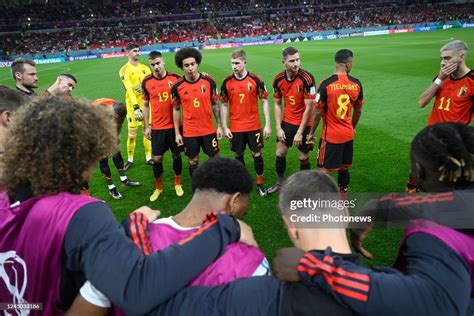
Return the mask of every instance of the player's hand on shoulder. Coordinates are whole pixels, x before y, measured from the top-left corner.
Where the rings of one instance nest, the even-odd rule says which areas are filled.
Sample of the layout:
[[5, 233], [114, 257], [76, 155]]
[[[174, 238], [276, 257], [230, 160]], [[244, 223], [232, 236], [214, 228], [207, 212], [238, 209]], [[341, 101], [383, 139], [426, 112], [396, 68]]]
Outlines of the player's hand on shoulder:
[[304, 256], [305, 252], [303, 250], [296, 248], [283, 248], [278, 250], [276, 256], [273, 261], [273, 271], [275, 276], [279, 279], [283, 281], [292, 282], [298, 282], [300, 279], [297, 269], [297, 266], [300, 260]]
[[228, 138], [228, 139], [232, 139], [233, 137], [233, 135], [229, 128], [225, 128], [223, 129], [224, 135], [224, 136]]
[[138, 212], [144, 214], [147, 218], [150, 223], [156, 220], [161, 214], [162, 213], [158, 210], [153, 210], [147, 206], [143, 206], [134, 211], [134, 212]]
[[250, 246], [258, 247], [258, 245], [254, 237], [253, 232], [249, 225], [238, 219], [235, 220], [239, 223], [240, 229], [240, 237], [239, 241], [246, 244]]

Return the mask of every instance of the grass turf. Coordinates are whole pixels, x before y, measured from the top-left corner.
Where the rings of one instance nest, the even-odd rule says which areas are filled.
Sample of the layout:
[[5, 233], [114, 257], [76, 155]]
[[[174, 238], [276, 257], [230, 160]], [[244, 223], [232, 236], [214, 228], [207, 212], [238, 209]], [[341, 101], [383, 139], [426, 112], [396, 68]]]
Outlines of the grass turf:
[[[247, 47], [248, 69], [263, 77], [271, 95], [271, 83], [274, 75], [282, 70], [281, 59], [281, 49], [291, 44], [299, 48], [303, 67], [314, 75], [317, 82], [332, 74], [334, 66], [333, 58], [337, 49], [348, 48], [354, 51], [354, 64], [351, 74], [361, 80], [364, 88], [365, 104], [355, 140], [353, 166], [351, 170], [351, 192], [383, 192], [402, 191], [407, 180], [409, 165], [409, 144], [414, 135], [425, 126], [431, 106], [421, 109], [417, 107], [417, 98], [428, 86], [430, 81], [439, 69], [439, 48], [452, 39], [461, 39], [474, 46], [474, 31], [470, 29], [452, 29], [448, 30], [384, 36], [364, 37], [326, 41]], [[98, 168], [94, 172], [90, 187], [91, 194], [108, 202], [119, 220], [141, 205], [147, 205], [162, 212], [162, 216], [170, 216], [180, 211], [191, 199], [190, 181], [186, 159], [183, 155], [183, 174], [182, 179], [185, 195], [179, 199], [174, 193], [172, 168], [170, 154], [165, 154], [163, 184], [164, 192], [157, 202], [150, 203], [148, 199], [154, 189], [152, 167], [145, 164], [142, 141], [138, 137], [134, 165], [128, 172], [129, 177], [140, 181], [142, 185], [137, 188], [121, 187], [116, 170], [110, 160], [115, 183], [124, 196], [124, 200], [116, 201], [111, 199]], [[124, 93], [118, 74], [120, 67], [126, 62], [126, 58], [114, 58], [37, 66], [40, 82], [39, 92], [46, 89], [59, 73], [67, 72], [75, 75], [78, 81], [74, 96], [90, 99], [105, 97], [123, 100]], [[257, 241], [270, 260], [278, 248], [291, 246], [278, 211], [276, 195], [262, 198], [255, 191], [251, 196], [250, 209], [245, 219], [252, 227]], [[365, 262], [370, 265], [389, 265], [393, 262], [402, 235], [400, 230], [374, 231], [367, 240], [366, 245], [375, 255], [375, 260]], [[203, 61], [199, 69], [214, 76], [220, 87], [223, 78], [230, 73], [230, 49], [203, 51]], [[268, 187], [275, 181], [275, 128], [272, 122], [272, 137], [266, 141], [263, 153], [265, 164], [265, 182]], [[300, 169], [295, 149], [291, 149], [287, 157], [287, 175]], [[8, 69], [0, 69], [0, 84], [14, 85]], [[174, 54], [164, 54], [168, 70], [181, 73], [174, 64]], [[220, 142], [221, 156], [232, 157], [227, 139]], [[121, 146], [126, 160], [126, 127], [121, 133]], [[252, 157], [247, 152], [246, 160], [249, 170], [254, 174]], [[311, 164], [315, 168], [316, 150], [311, 155]], [[472, 51], [466, 64], [473, 66]], [[270, 97], [271, 113], [273, 122], [272, 96]], [[147, 63], [146, 56], [141, 56], [141, 62]], [[201, 153], [201, 163], [206, 159]]]

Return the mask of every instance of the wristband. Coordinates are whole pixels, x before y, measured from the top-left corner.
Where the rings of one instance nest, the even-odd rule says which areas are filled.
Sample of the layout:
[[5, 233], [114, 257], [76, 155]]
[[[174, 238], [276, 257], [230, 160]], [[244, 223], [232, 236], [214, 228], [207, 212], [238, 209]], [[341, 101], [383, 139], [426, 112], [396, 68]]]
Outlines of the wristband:
[[134, 110], [138, 110], [139, 109], [139, 105], [138, 104], [134, 104], [136, 105], [133, 105]]
[[437, 77], [434, 81], [434, 84], [438, 86], [440, 86], [442, 82], [442, 80], [438, 78]]
[[241, 236], [241, 232], [240, 225], [238, 221], [234, 216], [230, 215], [229, 216], [233, 219], [236, 229], [236, 236], [237, 234], [236, 242], [238, 242], [239, 241]]

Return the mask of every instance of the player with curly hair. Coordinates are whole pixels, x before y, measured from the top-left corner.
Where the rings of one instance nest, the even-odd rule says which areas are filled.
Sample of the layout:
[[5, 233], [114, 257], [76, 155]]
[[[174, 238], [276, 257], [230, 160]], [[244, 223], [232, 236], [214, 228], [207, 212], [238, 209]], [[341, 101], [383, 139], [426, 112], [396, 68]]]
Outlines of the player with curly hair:
[[[91, 197], [79, 194], [84, 181], [88, 181], [95, 165], [101, 158], [118, 152], [116, 128], [111, 111], [80, 100], [54, 97], [44, 97], [35, 100], [18, 111], [11, 127], [1, 168], [0, 186], [9, 194], [0, 196], [0, 258], [20, 258], [13, 262], [13, 266], [2, 266], [0, 282], [0, 302], [13, 302], [20, 291], [24, 300], [28, 302], [40, 302], [44, 305], [41, 314], [51, 315], [60, 314], [69, 308], [86, 279], [90, 281], [103, 291], [106, 296], [126, 313], [146, 314], [186, 285], [207, 266], [214, 261], [229, 243], [243, 239], [255, 244], [246, 225], [223, 214], [217, 214], [200, 230], [200, 234], [191, 237], [187, 241], [148, 256], [143, 256], [139, 249], [127, 238], [107, 204]], [[15, 273], [23, 267], [15, 266], [20, 261], [25, 263], [26, 275]], [[24, 284], [25, 288], [11, 287], [9, 280], [15, 280], [15, 284]]]

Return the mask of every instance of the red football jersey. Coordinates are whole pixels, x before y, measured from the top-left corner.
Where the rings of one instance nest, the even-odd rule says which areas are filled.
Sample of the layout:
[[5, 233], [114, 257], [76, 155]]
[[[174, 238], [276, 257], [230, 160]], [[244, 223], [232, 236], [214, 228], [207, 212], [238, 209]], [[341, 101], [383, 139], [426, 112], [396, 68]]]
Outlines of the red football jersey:
[[[282, 121], [299, 126], [300, 124], [306, 107], [304, 101], [306, 99], [314, 100], [316, 93], [316, 89], [314, 83], [314, 77], [308, 72], [302, 69], [301, 68], [294, 79], [288, 81], [285, 70], [275, 76], [273, 82], [274, 98], [279, 99], [283, 99], [284, 108]], [[308, 120], [307, 125], [311, 125], [311, 115]]]
[[173, 120], [173, 110], [171, 92], [171, 87], [181, 76], [171, 72], [167, 72], [166, 76], [160, 79], [152, 75], [147, 76], [142, 82], [142, 96], [143, 100], [148, 100], [151, 114], [151, 126], [152, 130], [160, 130], [169, 129], [174, 127]]
[[178, 80], [172, 87], [172, 91], [173, 105], [181, 104], [183, 113], [183, 135], [186, 137], [195, 137], [208, 135], [216, 132], [213, 121], [212, 106], [216, 102], [218, 97], [217, 94], [216, 83], [212, 77], [203, 75], [201, 74], [198, 80], [194, 82], [187, 81], [184, 77]]
[[471, 122], [474, 109], [474, 70], [472, 70], [460, 79], [454, 79], [450, 76], [443, 81], [436, 94], [436, 99], [429, 117], [427, 125], [443, 122], [457, 122], [465, 124], [469, 124]]
[[335, 74], [321, 82], [316, 100], [316, 107], [322, 109], [323, 126], [321, 138], [330, 143], [340, 144], [354, 139], [354, 132], [351, 120], [351, 110], [354, 108], [360, 108], [364, 103], [363, 91], [362, 86], [359, 80], [351, 76], [339, 74]]
[[268, 93], [262, 79], [254, 73], [248, 73], [243, 79], [237, 79], [233, 74], [226, 77], [222, 84], [220, 96], [221, 103], [229, 103], [229, 127], [232, 132], [243, 132], [257, 130], [261, 129], [261, 125], [258, 106], [258, 98], [263, 99], [268, 99]]

